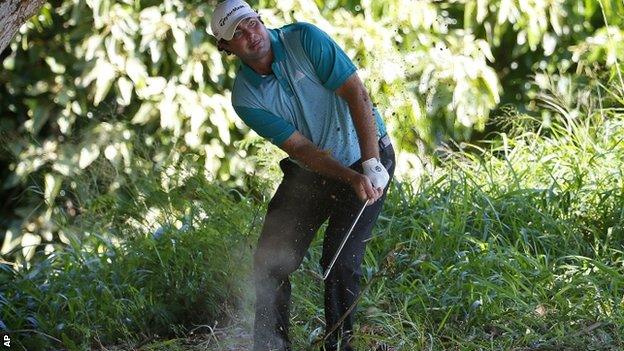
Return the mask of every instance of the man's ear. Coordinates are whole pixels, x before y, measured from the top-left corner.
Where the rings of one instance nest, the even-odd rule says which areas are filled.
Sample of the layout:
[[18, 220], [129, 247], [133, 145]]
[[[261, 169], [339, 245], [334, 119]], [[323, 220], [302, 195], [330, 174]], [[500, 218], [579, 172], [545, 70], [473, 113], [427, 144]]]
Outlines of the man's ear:
[[226, 52], [228, 55], [233, 54], [225, 47], [227, 47], [227, 43], [224, 39], [220, 39], [217, 43], [217, 47], [219, 51], [221, 51]]

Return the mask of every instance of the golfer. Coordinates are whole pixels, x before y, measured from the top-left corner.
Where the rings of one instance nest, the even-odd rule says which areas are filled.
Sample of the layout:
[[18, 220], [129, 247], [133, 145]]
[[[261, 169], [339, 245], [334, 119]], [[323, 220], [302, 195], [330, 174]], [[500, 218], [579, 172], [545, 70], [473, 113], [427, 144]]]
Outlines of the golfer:
[[241, 62], [232, 90], [232, 104], [239, 117], [253, 130], [285, 151], [290, 156], [280, 161], [283, 179], [270, 202], [254, 256], [255, 304], [254, 351], [291, 350], [288, 334], [289, 310], [291, 290], [289, 275], [299, 267], [315, 234], [322, 224], [328, 220], [322, 249], [321, 268], [326, 272], [343, 239], [362, 208], [367, 204], [325, 282], [324, 300], [326, 329], [325, 350], [353, 350], [351, 343], [355, 313], [347, 313], [360, 291], [361, 265], [367, 240], [382, 208], [390, 180], [394, 172], [394, 151], [379, 113], [372, 105], [368, 94], [357, 74], [355, 66], [339, 46], [325, 33], [313, 25], [305, 23], [294, 23], [278, 29], [267, 29], [257, 13], [242, 0], [228, 0], [216, 5], [210, 25], [220, 50], [236, 55]]

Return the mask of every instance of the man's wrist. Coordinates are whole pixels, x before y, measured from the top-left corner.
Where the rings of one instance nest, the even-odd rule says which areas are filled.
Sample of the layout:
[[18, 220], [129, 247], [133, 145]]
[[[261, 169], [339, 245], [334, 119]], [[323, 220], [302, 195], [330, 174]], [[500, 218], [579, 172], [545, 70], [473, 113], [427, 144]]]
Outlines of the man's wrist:
[[349, 184], [353, 184], [354, 180], [361, 174], [356, 171], [348, 167], [345, 167], [345, 174], [343, 180], [344, 182]]
[[361, 159], [365, 161], [374, 158], [380, 161], [380, 154], [377, 152], [372, 152], [370, 153], [362, 154], [362, 155]]

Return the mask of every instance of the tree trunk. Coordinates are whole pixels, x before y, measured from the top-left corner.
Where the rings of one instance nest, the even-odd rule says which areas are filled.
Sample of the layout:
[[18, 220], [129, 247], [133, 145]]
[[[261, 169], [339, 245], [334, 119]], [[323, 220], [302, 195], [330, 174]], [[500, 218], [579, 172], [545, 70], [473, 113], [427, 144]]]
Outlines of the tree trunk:
[[21, 25], [38, 12], [45, 2], [45, 0], [0, 0], [0, 53], [2, 53], [9, 44], [19, 29]]

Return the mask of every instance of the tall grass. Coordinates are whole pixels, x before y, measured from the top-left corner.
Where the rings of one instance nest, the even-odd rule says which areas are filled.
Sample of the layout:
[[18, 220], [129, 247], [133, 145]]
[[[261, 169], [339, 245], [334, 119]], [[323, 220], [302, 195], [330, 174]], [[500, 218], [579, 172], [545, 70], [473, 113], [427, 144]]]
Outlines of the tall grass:
[[[531, 117], [513, 113], [514, 123], [508, 134], [498, 134], [486, 148], [463, 144], [464, 151], [447, 153], [440, 168], [417, 185], [397, 182], [392, 190], [375, 236], [368, 246], [365, 264], [365, 284], [372, 283], [360, 304], [358, 346], [365, 351], [386, 344], [401, 350], [621, 350], [624, 346], [624, 254], [624, 181], [622, 163], [624, 159], [624, 115], [621, 110], [591, 110], [575, 119], [562, 118], [546, 127]], [[300, 322], [295, 332], [301, 349], [314, 337], [323, 323], [314, 317], [322, 315], [322, 291], [308, 275], [298, 275], [296, 282], [295, 314]], [[307, 269], [315, 269], [319, 255], [317, 242]], [[393, 262], [381, 262], [390, 251]], [[380, 273], [384, 279], [371, 279]], [[527, 130], [526, 125], [539, 127]]]
[[[193, 330], [202, 330], [227, 317], [228, 311], [238, 308], [244, 293], [246, 276], [250, 258], [249, 239], [253, 215], [258, 213], [246, 199], [241, 200], [200, 176], [186, 178], [183, 186], [159, 195], [164, 198], [113, 203], [104, 195], [90, 203], [96, 218], [86, 211], [82, 225], [65, 228], [69, 245], [39, 260], [28, 269], [18, 269], [6, 263], [0, 265], [0, 329], [11, 337], [14, 349], [35, 350], [60, 349], [81, 350], [122, 343], [133, 348], [154, 339], [187, 334]], [[164, 225], [153, 233], [130, 226], [130, 218], [139, 207], [157, 205], [164, 209], [179, 206], [178, 212], [191, 208], [193, 213], [182, 226], [176, 225], [177, 218], [170, 212], [162, 216]], [[156, 193], [157, 182], [142, 181], [144, 193]], [[117, 236], [110, 236], [103, 228], [114, 229]], [[109, 208], [102, 214], [102, 202]], [[113, 226], [108, 220], [121, 221]]]

